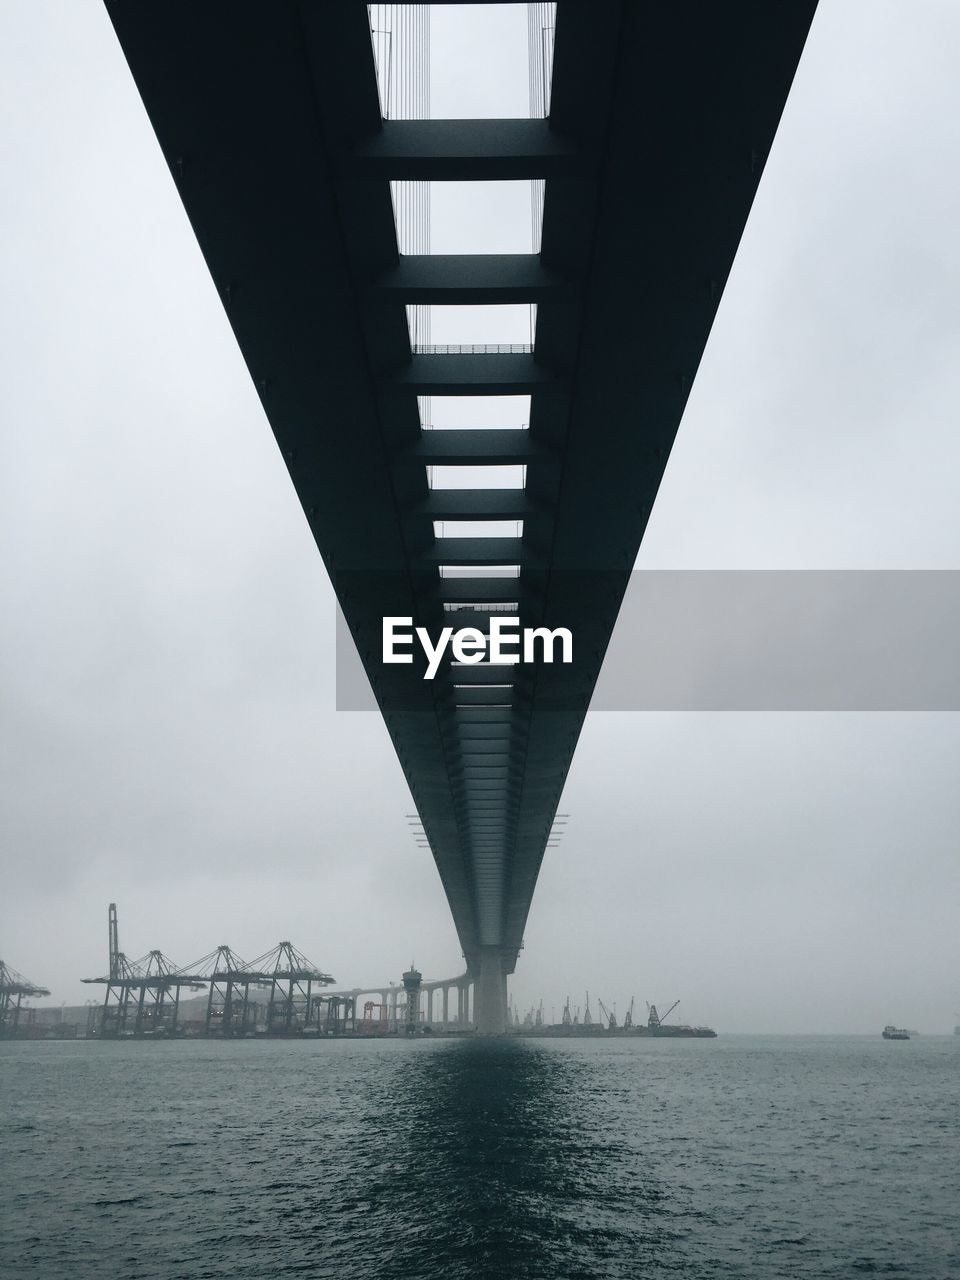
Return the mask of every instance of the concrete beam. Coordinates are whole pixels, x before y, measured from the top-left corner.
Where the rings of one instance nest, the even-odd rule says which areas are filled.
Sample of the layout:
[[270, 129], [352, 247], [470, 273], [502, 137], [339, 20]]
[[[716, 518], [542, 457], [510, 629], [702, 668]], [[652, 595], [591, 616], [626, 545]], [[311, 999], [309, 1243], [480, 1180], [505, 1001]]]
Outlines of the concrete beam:
[[440, 717], [449, 716], [457, 725], [464, 724], [482, 724], [487, 725], [494, 724], [508, 726], [512, 720], [512, 715], [509, 707], [498, 708], [466, 707], [438, 713]]
[[416, 505], [416, 514], [435, 519], [451, 519], [474, 520], [508, 518], [522, 518], [534, 514], [539, 514], [544, 509], [523, 489], [452, 489], [448, 490], [431, 490], [425, 499]]
[[416, 557], [419, 563], [432, 566], [443, 564], [480, 566], [519, 563], [530, 563], [530, 549], [526, 540], [519, 538], [438, 538], [428, 550]]
[[474, 685], [459, 686], [450, 690], [448, 697], [451, 703], [459, 707], [467, 705], [474, 706], [493, 706], [508, 702], [516, 705], [521, 701], [523, 696], [519, 688], [511, 683], [505, 683], [504, 686]]
[[385, 121], [381, 130], [359, 142], [341, 164], [341, 171], [352, 176], [398, 180], [439, 180], [443, 181], [520, 180], [576, 173], [586, 167], [577, 146], [557, 135], [545, 119], [485, 119], [477, 120], [409, 120]]
[[488, 465], [526, 463], [557, 459], [559, 453], [544, 444], [528, 430], [506, 429], [433, 429], [424, 431], [418, 440], [398, 454], [398, 458], [428, 465]]
[[434, 594], [444, 602], [455, 603], [467, 602], [494, 603], [520, 602], [525, 593], [521, 588], [521, 579], [517, 577], [504, 578], [498, 577], [457, 578], [453, 577], [438, 578]]
[[574, 299], [577, 295], [576, 285], [559, 274], [544, 267], [539, 256], [534, 254], [488, 255], [402, 255], [397, 266], [377, 278], [370, 291], [374, 300], [410, 304], [443, 304], [469, 305], [538, 303]]
[[385, 380], [388, 387], [413, 392], [420, 395], [511, 395], [526, 394], [548, 387], [561, 385], [560, 380], [549, 370], [536, 362], [531, 352], [484, 352], [426, 353], [414, 354], [408, 364]]

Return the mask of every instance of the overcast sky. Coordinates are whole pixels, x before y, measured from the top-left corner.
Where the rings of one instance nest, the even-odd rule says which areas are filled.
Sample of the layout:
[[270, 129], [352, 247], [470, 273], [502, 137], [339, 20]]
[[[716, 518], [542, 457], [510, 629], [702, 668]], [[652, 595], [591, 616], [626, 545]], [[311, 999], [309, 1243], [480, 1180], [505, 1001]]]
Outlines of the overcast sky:
[[[249, 957], [287, 937], [346, 985], [394, 980], [412, 957], [429, 977], [460, 972], [460, 951], [432, 860], [406, 834], [411, 801], [379, 717], [333, 710], [333, 598], [323, 567], [100, 0], [0, 0], [0, 786], [0, 956], [70, 1004], [90, 995], [78, 978], [106, 970], [106, 903], [119, 902], [121, 944], [132, 957], [158, 946], [182, 965], [224, 942]], [[690, 568], [960, 568], [960, 357], [960, 138], [960, 7], [955, 0], [823, 0], [652, 518], [639, 566]], [[960, 728], [956, 714], [600, 714], [589, 717], [560, 807], [571, 815], [566, 841], [545, 860], [513, 989], [522, 1008], [540, 998], [558, 1012], [564, 995], [681, 1002], [681, 1013], [728, 1031], [877, 1031], [888, 1020], [930, 1031], [949, 1028], [960, 1002], [958, 867]], [[434, 115], [527, 113], [526, 17], [521, 7], [455, 6], [434, 12]], [[434, 251], [479, 247], [480, 231], [529, 236], [527, 196], [504, 189], [473, 210], [453, 190], [434, 194]]]

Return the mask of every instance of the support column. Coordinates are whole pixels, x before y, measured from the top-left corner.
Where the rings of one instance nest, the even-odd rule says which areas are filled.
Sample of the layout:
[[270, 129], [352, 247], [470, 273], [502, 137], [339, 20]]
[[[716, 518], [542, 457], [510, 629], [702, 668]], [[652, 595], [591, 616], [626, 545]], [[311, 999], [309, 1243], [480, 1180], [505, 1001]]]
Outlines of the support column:
[[494, 947], [483, 947], [480, 952], [480, 961], [475, 980], [474, 992], [476, 1029], [479, 1034], [494, 1035], [504, 1034], [506, 1030], [506, 975], [500, 950]]
[[446, 1033], [449, 1029], [448, 1013], [449, 1011], [448, 1005], [449, 997], [449, 987], [446, 984], [442, 989], [442, 1013], [443, 1029]]

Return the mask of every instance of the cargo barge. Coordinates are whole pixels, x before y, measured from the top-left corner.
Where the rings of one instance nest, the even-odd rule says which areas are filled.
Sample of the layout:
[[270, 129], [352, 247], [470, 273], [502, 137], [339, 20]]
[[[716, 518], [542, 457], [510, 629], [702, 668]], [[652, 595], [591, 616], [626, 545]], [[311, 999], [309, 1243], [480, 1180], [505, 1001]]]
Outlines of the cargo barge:
[[717, 1038], [717, 1032], [709, 1027], [665, 1022], [680, 1002], [676, 1001], [664, 1015], [659, 1015], [656, 1005], [649, 1005], [647, 1024], [633, 1024], [633, 1002], [622, 1025], [618, 1025], [615, 1014], [611, 1014], [600, 1000], [600, 1008], [605, 1021], [595, 1022], [590, 1021], [588, 995], [585, 1020], [581, 1023], [577, 1017], [571, 1018], [568, 999], [561, 1022], [552, 1024], [528, 1023], [514, 1028], [515, 1034], [527, 1036], [553, 1038], [667, 1038], [674, 1039], [697, 1038]]

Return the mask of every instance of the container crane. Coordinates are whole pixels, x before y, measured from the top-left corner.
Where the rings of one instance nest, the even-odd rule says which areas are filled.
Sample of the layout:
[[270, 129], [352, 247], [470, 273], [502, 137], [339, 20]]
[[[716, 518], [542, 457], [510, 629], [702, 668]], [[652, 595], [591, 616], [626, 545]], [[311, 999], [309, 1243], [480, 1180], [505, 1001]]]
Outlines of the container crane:
[[604, 1019], [607, 1021], [607, 1026], [609, 1030], [613, 1030], [617, 1028], [617, 1021], [615, 1012], [610, 1012], [606, 1007], [602, 1001], [598, 999], [598, 1004]]

